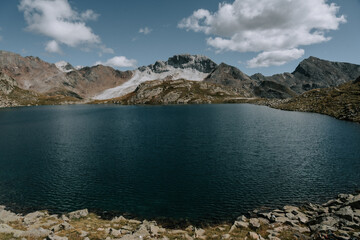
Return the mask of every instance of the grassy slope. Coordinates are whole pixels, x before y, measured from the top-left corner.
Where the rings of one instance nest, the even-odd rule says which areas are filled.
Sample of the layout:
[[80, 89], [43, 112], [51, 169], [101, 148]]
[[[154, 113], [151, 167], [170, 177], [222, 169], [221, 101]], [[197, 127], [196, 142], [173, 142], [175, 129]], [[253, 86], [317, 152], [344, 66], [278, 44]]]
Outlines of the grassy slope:
[[22, 88], [15, 87], [13, 91], [9, 94], [7, 95], [0, 93], [0, 99], [1, 99], [9, 103], [11, 103], [11, 106], [17, 106], [40, 105], [53, 105], [71, 103], [78, 102], [79, 100], [80, 99], [74, 97], [61, 95], [50, 95], [52, 96], [36, 93], [31, 91], [20, 89]]
[[275, 104], [273, 107], [285, 110], [298, 111], [308, 112], [312, 112], [324, 114], [343, 120], [347, 120], [356, 122], [360, 122], [360, 81], [354, 82], [346, 83], [337, 87], [328, 88], [322, 89], [317, 89], [306, 92], [299, 96], [289, 100], [283, 103]]

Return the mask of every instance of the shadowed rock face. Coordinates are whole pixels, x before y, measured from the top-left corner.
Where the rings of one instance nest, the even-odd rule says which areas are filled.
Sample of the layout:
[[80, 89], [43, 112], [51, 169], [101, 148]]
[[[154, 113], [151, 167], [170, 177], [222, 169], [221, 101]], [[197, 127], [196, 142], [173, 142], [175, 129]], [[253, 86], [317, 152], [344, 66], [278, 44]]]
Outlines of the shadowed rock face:
[[217, 65], [213, 61], [206, 57], [205, 56], [195, 55], [183, 54], [185, 55], [176, 55], [168, 59], [167, 64], [176, 68], [192, 68], [205, 73], [210, 73]]
[[353, 82], [356, 83], [360, 83], [360, 76]]
[[204, 81], [243, 89], [253, 93], [256, 96], [264, 98], [289, 98], [310, 90], [318, 88], [325, 88], [337, 86], [357, 78], [360, 74], [360, 65], [347, 63], [333, 62], [322, 60], [314, 57], [310, 57], [302, 61], [297, 67], [293, 73], [276, 74], [272, 76], [265, 76], [259, 73], [255, 74], [250, 77], [243, 73], [235, 67], [227, 65], [223, 63], [217, 66], [217, 67]]
[[318, 88], [324, 88], [337, 86], [346, 82], [352, 81], [357, 78], [360, 74], [360, 65], [338, 62], [333, 62], [324, 60], [314, 57], [309, 57], [301, 62], [297, 67], [293, 73], [277, 74], [269, 77], [265, 77], [267, 80], [276, 82], [286, 86], [290, 88], [297, 93], [300, 94], [306, 91]]
[[265, 81], [267, 80], [260, 82], [259, 86], [254, 87], [254, 94], [259, 97], [264, 98], [271, 98], [282, 99], [291, 98], [297, 96], [297, 93], [296, 93], [289, 88], [281, 84], [271, 81]]

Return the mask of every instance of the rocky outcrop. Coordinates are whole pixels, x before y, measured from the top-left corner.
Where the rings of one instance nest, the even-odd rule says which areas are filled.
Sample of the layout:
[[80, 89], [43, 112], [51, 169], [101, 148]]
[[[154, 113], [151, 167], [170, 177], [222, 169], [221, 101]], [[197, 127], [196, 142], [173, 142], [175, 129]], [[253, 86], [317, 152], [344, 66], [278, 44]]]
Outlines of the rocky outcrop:
[[1, 72], [0, 73], [0, 93], [5, 95], [9, 95], [10, 93], [14, 91], [15, 87], [17, 87], [17, 84], [15, 80], [7, 75]]
[[12, 78], [6, 74], [0, 71], [0, 108], [3, 107], [11, 107], [23, 105], [32, 104], [36, 101], [37, 97], [36, 94], [30, 91], [23, 90], [19, 88], [17, 82]]
[[[210, 83], [194, 81], [183, 80], [166, 80], [168, 81], [160, 80], [150, 81], [140, 84], [135, 91], [123, 97], [104, 101], [106, 102], [110, 102], [124, 104], [189, 104], [212, 103], [228, 102], [233, 99], [249, 97], [240, 90]], [[99, 100], [98, 103], [105, 102]]]
[[237, 218], [233, 223], [226, 223], [214, 225], [203, 223], [201, 227], [188, 226], [183, 228], [165, 228], [155, 221], [128, 219], [121, 216], [109, 220], [103, 219], [85, 209], [62, 215], [51, 215], [45, 211], [39, 211], [25, 215], [16, 214], [6, 210], [4, 206], [0, 206], [0, 239], [19, 239], [23, 238], [36, 240], [49, 239], [61, 240], [76, 239], [104, 239], [113, 240], [157, 239], [247, 239], [268, 240], [296, 239], [311, 240], [330, 239], [353, 240], [360, 239], [360, 194], [355, 195], [349, 194], [339, 194], [337, 198], [322, 204], [316, 204], [308, 203], [301, 206], [292, 206], [288, 205], [278, 209], [270, 210], [255, 210]]
[[299, 96], [285, 101], [280, 103], [272, 104], [272, 108], [273, 107], [285, 110], [308, 112], [314, 112], [328, 115], [343, 120], [347, 120], [351, 121], [360, 122], [360, 83], [359, 79], [355, 81], [343, 84], [337, 87], [326, 88], [320, 89], [316, 89], [306, 92]]

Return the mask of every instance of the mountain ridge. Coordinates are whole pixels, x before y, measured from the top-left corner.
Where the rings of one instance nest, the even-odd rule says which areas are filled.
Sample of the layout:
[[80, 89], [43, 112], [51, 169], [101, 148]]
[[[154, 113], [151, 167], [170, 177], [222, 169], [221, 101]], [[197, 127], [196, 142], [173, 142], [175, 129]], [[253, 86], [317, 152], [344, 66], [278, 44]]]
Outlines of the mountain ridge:
[[164, 81], [183, 79], [215, 84], [225, 89], [231, 88], [238, 93], [239, 97], [250, 98], [281, 99], [292, 98], [312, 89], [333, 87], [355, 80], [360, 74], [360, 65], [342, 62], [333, 62], [313, 57], [307, 58], [301, 61], [292, 73], [287, 72], [270, 76], [265, 76], [260, 73], [249, 76], [236, 67], [223, 63], [217, 64], [207, 57], [200, 55], [181, 54], [172, 56], [165, 61], [158, 60], [153, 64], [140, 67], [134, 70], [120, 71], [108, 66], [98, 65], [89, 67], [75, 68], [69, 63], [64, 61], [53, 64], [44, 61], [37, 57], [28, 56], [24, 57], [18, 54], [4, 51], [0, 51], [0, 70], [15, 80], [19, 88], [49, 96], [63, 96], [75, 98], [82, 101], [93, 99], [103, 100], [117, 98], [128, 94], [136, 90], [139, 85], [145, 82], [157, 80]]

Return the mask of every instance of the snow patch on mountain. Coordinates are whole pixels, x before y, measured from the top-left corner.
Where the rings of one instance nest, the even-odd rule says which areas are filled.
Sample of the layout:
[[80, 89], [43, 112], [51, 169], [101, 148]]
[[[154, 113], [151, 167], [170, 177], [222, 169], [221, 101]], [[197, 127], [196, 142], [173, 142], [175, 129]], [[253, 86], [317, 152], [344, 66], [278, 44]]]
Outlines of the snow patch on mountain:
[[138, 69], [134, 71], [134, 74], [132, 78], [123, 84], [119, 86], [112, 88], [106, 90], [93, 98], [99, 100], [109, 99], [119, 97], [127, 94], [135, 90], [138, 85], [144, 82], [154, 80], [172, 80], [183, 79], [197, 81], [201, 81], [207, 77], [208, 73], [201, 72], [195, 69], [191, 68], [185, 68], [183, 69], [179, 68], [175, 68], [171, 66], [166, 66], [166, 70], [160, 72], [156, 72], [152, 71], [149, 67], [142, 67], [141, 70]]
[[85, 67], [81, 65], [79, 65], [74, 67], [76, 70], [79, 70]]
[[60, 62], [55, 63], [55, 66], [61, 71], [66, 73], [69, 72], [74, 71], [75, 69], [72, 65], [67, 62], [63, 61], [58, 61]]

